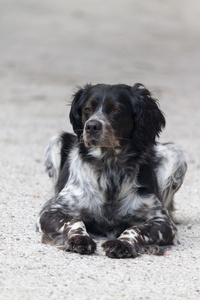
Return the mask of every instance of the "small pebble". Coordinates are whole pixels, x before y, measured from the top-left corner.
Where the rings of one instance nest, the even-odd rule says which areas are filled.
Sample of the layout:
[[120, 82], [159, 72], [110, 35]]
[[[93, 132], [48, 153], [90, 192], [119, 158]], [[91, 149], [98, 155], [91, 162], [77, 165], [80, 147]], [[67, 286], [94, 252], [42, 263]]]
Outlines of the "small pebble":
[[190, 224], [188, 224], [187, 228], [190, 229], [192, 228], [192, 225]]

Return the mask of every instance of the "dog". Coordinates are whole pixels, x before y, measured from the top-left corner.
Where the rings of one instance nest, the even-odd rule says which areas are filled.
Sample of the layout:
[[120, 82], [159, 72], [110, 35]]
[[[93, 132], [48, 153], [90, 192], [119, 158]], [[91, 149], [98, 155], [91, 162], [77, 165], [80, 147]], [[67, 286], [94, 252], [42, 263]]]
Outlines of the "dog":
[[42, 242], [55, 245], [61, 249], [84, 254], [93, 254], [97, 247], [92, 235], [105, 236], [107, 239], [102, 245], [106, 255], [111, 258], [123, 258], [136, 257], [141, 254], [146, 253], [162, 255], [166, 246], [175, 244], [177, 240], [177, 229], [172, 217], [174, 193], [181, 187], [187, 167], [186, 160], [181, 150], [172, 143], [159, 144], [156, 140], [165, 125], [165, 118], [157, 103], [148, 90], [141, 84], [137, 83], [133, 86], [122, 84], [113, 85], [101, 84], [94, 85], [88, 84], [77, 90], [73, 97], [70, 113], [70, 120], [75, 134], [64, 132], [52, 138], [46, 150], [45, 159], [46, 171], [53, 180], [55, 191], [55, 196], [45, 204], [40, 213], [37, 224], [38, 229], [42, 234]]

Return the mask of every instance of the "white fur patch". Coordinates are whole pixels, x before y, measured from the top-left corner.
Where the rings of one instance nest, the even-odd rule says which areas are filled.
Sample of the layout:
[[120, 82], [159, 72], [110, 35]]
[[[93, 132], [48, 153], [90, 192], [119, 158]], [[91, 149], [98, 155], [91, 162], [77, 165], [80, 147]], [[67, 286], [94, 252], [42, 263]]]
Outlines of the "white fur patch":
[[72, 211], [72, 206], [75, 200], [76, 204], [75, 210], [79, 210], [85, 208], [96, 214], [100, 213], [103, 201], [99, 193], [97, 181], [95, 174], [92, 169], [87, 163], [83, 163], [79, 155], [79, 152], [77, 148], [74, 148], [71, 152], [69, 156], [70, 166], [69, 170], [70, 174], [67, 184], [64, 188], [60, 193], [59, 196], [68, 202]]
[[130, 229], [125, 230], [120, 236], [118, 239], [123, 241], [124, 240], [130, 244], [133, 245], [135, 245], [137, 242], [139, 235], [136, 230], [130, 228]]
[[[75, 223], [71, 225], [69, 221], [66, 225], [66, 227], [67, 225], [69, 230], [68, 233], [68, 238], [70, 238], [70, 237], [79, 235], [80, 237], [80, 235], [89, 236], [87, 232], [86, 228], [83, 222], [82, 221], [79, 221], [75, 222]], [[81, 233], [80, 231], [78, 232], [79, 229], [81, 229]]]
[[159, 230], [158, 232], [159, 240], [163, 240], [163, 236], [161, 232]]
[[69, 221], [67, 224], [68, 225], [70, 225], [70, 231], [71, 230], [75, 230], [80, 228], [85, 229], [85, 226], [83, 222], [81, 221], [75, 223], [73, 224], [71, 226]]

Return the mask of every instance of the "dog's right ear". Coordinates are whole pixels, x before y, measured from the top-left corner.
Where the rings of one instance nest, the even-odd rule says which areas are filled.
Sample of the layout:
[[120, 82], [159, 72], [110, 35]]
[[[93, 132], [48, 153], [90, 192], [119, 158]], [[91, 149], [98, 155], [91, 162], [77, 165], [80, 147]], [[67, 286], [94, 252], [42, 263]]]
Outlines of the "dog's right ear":
[[71, 124], [72, 124], [74, 132], [76, 133], [79, 138], [81, 136], [83, 132], [82, 115], [82, 107], [88, 91], [91, 86], [89, 83], [82, 88], [78, 88], [78, 90], [73, 96], [70, 113], [69, 115]]

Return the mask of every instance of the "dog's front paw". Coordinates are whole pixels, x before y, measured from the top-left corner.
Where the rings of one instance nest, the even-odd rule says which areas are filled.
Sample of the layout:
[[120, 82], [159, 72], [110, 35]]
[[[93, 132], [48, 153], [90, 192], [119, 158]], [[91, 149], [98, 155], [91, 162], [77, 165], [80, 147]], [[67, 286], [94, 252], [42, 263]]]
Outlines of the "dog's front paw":
[[84, 235], [75, 235], [71, 237], [70, 237], [67, 242], [68, 246], [68, 250], [74, 252], [76, 252], [82, 254], [91, 254], [95, 252], [96, 248], [96, 244], [90, 236]]
[[111, 258], [126, 258], [139, 256], [134, 246], [127, 242], [127, 241], [115, 239], [114, 240], [110, 240], [103, 243], [102, 246], [104, 248], [104, 252], [105, 250], [107, 256]]

